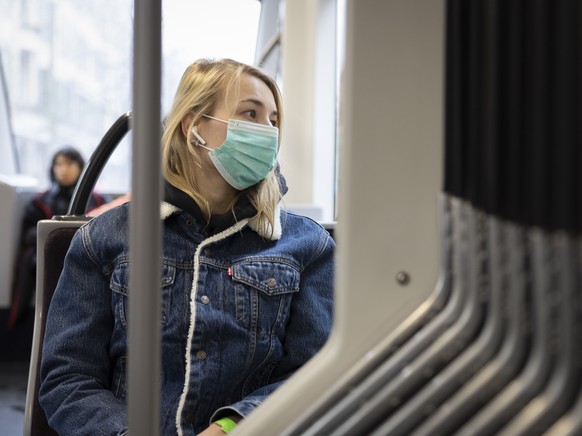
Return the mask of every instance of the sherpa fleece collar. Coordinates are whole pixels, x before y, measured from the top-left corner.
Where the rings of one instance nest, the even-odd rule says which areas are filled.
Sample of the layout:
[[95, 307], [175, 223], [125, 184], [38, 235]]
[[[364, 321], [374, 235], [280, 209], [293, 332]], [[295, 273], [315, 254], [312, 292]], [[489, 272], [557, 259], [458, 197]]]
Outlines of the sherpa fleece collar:
[[[251, 229], [264, 238], [271, 240], [279, 240], [282, 234], [281, 219], [281, 210], [280, 205], [277, 205], [275, 212], [274, 221], [275, 226], [272, 232], [271, 231], [272, 227], [269, 222], [265, 227], [267, 231], [261, 230], [263, 226], [261, 226], [260, 220], [256, 217], [248, 220], [248, 225]], [[181, 209], [169, 203], [162, 201], [160, 209], [160, 215], [162, 220], [166, 219], [170, 216], [181, 211]]]

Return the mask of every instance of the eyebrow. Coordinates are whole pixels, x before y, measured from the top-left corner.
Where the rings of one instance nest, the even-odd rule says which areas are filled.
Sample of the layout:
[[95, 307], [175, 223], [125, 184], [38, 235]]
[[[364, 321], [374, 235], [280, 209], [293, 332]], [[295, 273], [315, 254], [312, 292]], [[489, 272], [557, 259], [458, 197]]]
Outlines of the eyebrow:
[[[249, 102], [261, 107], [265, 107], [265, 105], [259, 100], [251, 98], [247, 99], [246, 99], [239, 101], [239, 105], [241, 103], [249, 103]], [[273, 111], [271, 115], [279, 116], [277, 111]]]

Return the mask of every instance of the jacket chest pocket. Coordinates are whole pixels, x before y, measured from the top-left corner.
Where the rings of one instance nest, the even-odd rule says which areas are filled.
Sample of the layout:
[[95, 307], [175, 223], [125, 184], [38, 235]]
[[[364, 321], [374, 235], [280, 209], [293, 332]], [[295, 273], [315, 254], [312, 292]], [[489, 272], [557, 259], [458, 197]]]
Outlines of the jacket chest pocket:
[[270, 335], [278, 333], [282, 335], [284, 327], [288, 320], [292, 296], [299, 290], [300, 275], [298, 269], [286, 263], [272, 260], [245, 260], [232, 265], [232, 277], [234, 284], [234, 305], [236, 312], [236, 318], [238, 323], [255, 334], [261, 340], [267, 339]]
[[[119, 318], [122, 324], [127, 327], [128, 312], [129, 280], [129, 262], [122, 262], [117, 265], [112, 273], [110, 281], [110, 287], [113, 292], [112, 301], [116, 318]], [[170, 302], [169, 303], [171, 287], [174, 283], [176, 276], [176, 267], [167, 263], [163, 263], [161, 273], [161, 321], [162, 325], [166, 324], [168, 317]]]

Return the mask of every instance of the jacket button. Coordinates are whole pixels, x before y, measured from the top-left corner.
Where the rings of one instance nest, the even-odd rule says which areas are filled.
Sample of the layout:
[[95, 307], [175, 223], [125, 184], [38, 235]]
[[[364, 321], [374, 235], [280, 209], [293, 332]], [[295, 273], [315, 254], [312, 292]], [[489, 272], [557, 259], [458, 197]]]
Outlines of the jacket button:
[[277, 282], [275, 278], [269, 278], [267, 281], [267, 286], [271, 287], [269, 288], [274, 288], [276, 286]]
[[201, 350], [196, 353], [196, 358], [199, 360], [205, 360], [207, 356], [207, 353], [205, 351]]
[[211, 252], [212, 251], [208, 248], [206, 248], [205, 250], [204, 248], [204, 253], [206, 256], [210, 256]]
[[210, 301], [209, 297], [205, 295], [204, 294], [201, 298], [201, 302], [204, 304], [208, 304]]

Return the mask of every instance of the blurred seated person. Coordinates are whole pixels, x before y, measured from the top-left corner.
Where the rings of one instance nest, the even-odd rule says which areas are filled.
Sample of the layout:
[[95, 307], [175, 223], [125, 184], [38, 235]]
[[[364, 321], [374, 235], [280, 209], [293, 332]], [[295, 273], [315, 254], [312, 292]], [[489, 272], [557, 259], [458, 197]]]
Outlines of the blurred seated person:
[[[12, 293], [12, 300], [9, 318], [9, 327], [14, 327], [18, 322], [23, 320], [27, 312], [28, 305], [34, 293], [36, 282], [36, 254], [37, 222], [44, 219], [50, 219], [54, 216], [66, 214], [77, 182], [85, 165], [85, 161], [79, 151], [69, 145], [55, 152], [49, 170], [51, 185], [49, 189], [40, 193], [31, 201], [26, 206], [23, 219], [20, 249], [16, 265], [15, 280]], [[103, 205], [108, 202], [109, 198], [93, 192], [90, 197], [87, 210], [91, 210]]]

